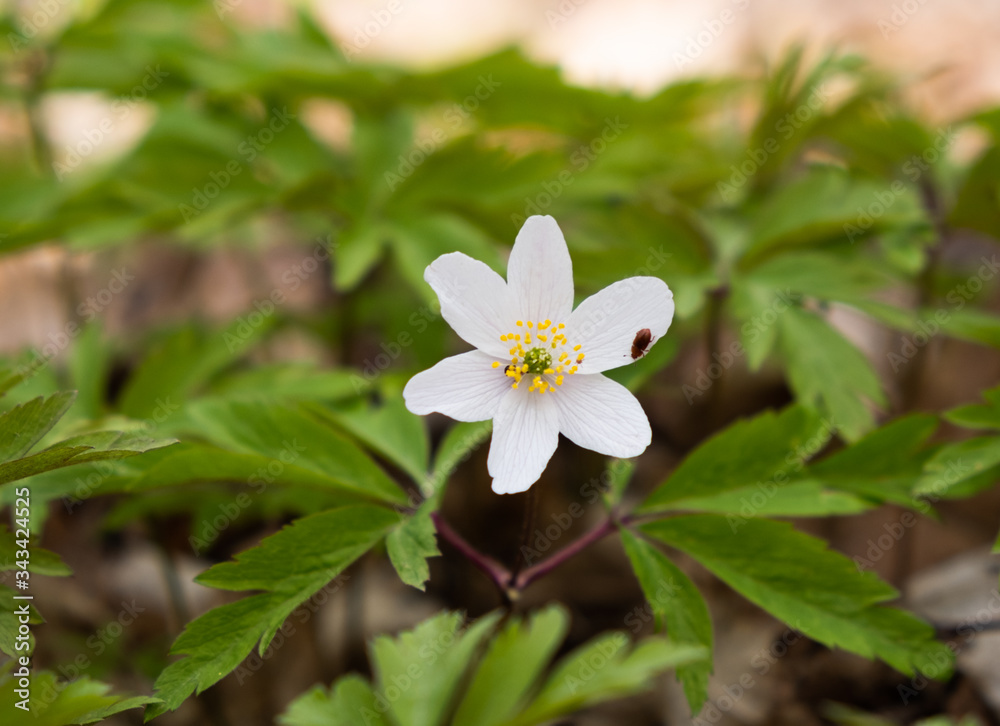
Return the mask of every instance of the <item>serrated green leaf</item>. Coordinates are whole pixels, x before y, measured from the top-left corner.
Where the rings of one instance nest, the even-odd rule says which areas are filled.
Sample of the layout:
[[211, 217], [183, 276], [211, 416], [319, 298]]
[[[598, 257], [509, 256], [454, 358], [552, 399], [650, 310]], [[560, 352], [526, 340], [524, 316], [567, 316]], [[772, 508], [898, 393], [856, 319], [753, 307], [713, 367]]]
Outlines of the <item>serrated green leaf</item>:
[[488, 651], [479, 663], [472, 681], [456, 713], [453, 726], [497, 726], [512, 718], [524, 704], [530, 690], [563, 640], [568, 627], [569, 616], [561, 607], [553, 606], [535, 614], [526, 621], [512, 621], [492, 641]]
[[806, 635], [830, 647], [840, 647], [868, 658], [878, 657], [909, 676], [918, 671], [936, 677], [946, 677], [953, 659], [949, 648], [934, 640], [933, 629], [906, 612], [878, 605], [897, 596], [895, 590], [869, 572], [859, 570], [849, 559], [828, 549], [823, 541], [795, 531], [789, 524], [761, 519], [742, 519], [736, 532], [725, 517], [709, 514], [680, 516], [643, 525], [642, 532], [689, 554], [742, 595]]
[[360, 723], [370, 726], [393, 726], [383, 713], [383, 708], [376, 701], [376, 696], [370, 684], [359, 676], [353, 674], [344, 677], [338, 681], [328, 694], [324, 688], [317, 686], [305, 694], [297, 698], [277, 720], [283, 726], [356, 726]]
[[557, 717], [589, 706], [627, 696], [648, 689], [656, 675], [672, 668], [690, 665], [704, 659], [707, 655], [705, 648], [684, 644], [675, 644], [659, 638], [648, 638], [630, 649], [628, 639], [622, 632], [602, 634], [571, 653], [558, 663], [539, 694], [522, 714], [511, 720], [504, 722], [502, 726], [530, 726], [550, 722]]
[[176, 441], [169, 439], [156, 440], [121, 432], [98, 432], [72, 437], [34, 454], [0, 464], [0, 485], [59, 468], [101, 461], [107, 461], [127, 458], [155, 449], [172, 445]]
[[436, 540], [436, 529], [430, 515], [437, 509], [437, 500], [425, 502], [412, 516], [407, 518], [387, 536], [387, 549], [390, 560], [400, 578], [403, 582], [423, 591], [431, 575], [426, 559], [440, 555]]
[[30, 689], [31, 694], [26, 711], [13, 706], [22, 699], [14, 691], [19, 688], [18, 681], [9, 672], [0, 674], [0, 697], [9, 709], [4, 722], [9, 726], [26, 726], [33, 723], [42, 726], [66, 726], [72, 724], [86, 724], [98, 722], [123, 711], [141, 707], [158, 700], [152, 697], [144, 696], [126, 697], [110, 693], [111, 686], [84, 676], [70, 682], [57, 683], [55, 674], [48, 671], [32, 673]]
[[237, 556], [236, 561], [215, 565], [196, 579], [203, 584], [229, 590], [260, 590], [264, 592], [212, 610], [188, 624], [171, 649], [172, 654], [186, 656], [166, 667], [155, 683], [157, 694], [164, 702], [147, 710], [147, 719], [176, 708], [192, 693], [200, 693], [237, 667], [257, 643], [260, 654], [264, 652], [279, 628], [291, 612], [380, 540], [397, 519], [388, 509], [366, 506], [358, 506], [332, 510], [303, 518], [262, 541], [260, 545]]
[[693, 512], [697, 511], [732, 515], [740, 517], [810, 517], [855, 514], [874, 508], [875, 504], [863, 498], [844, 492], [828, 489], [819, 481], [807, 479], [786, 484], [779, 487], [773, 483], [761, 484], [734, 490], [710, 497], [690, 498], [672, 503], [671, 509]]
[[[711, 653], [713, 640], [711, 620], [707, 606], [697, 588], [685, 574], [659, 550], [624, 529], [621, 533], [624, 547], [640, 585], [657, 621], [665, 626], [667, 634], [673, 642], [691, 644], [704, 647], [707, 653]], [[701, 662], [677, 668], [677, 675], [684, 687], [685, 694], [693, 714], [698, 713], [708, 697], [708, 679], [713, 670], [711, 657]]]
[[872, 367], [863, 354], [818, 316], [796, 308], [789, 308], [778, 319], [780, 348], [786, 364], [789, 382], [799, 402], [827, 413], [840, 433], [850, 442], [857, 439], [874, 427], [874, 417], [866, 404], [881, 406], [885, 404], [885, 397], [879, 380]]
[[396, 504], [405, 504], [406, 498], [399, 486], [361, 450], [355, 442], [342, 435], [305, 404], [299, 405], [257, 401], [204, 400], [187, 406], [183, 429], [243, 456], [267, 458], [280, 464], [274, 473], [265, 466], [264, 474], [275, 478], [286, 469], [306, 470], [326, 482], [328, 486], [342, 489], [354, 495]]
[[[499, 613], [493, 613], [477, 621], [466, 630], [460, 630], [464, 619], [461, 614], [444, 612], [420, 624], [414, 629], [394, 638], [382, 636], [376, 638], [370, 648], [376, 678], [376, 698], [391, 703], [391, 714], [400, 726], [435, 726], [439, 723], [462, 681], [462, 677], [483, 641], [494, 628], [500, 617]], [[389, 692], [400, 692], [397, 698], [388, 697]]]
[[807, 478], [819, 480], [825, 487], [854, 493], [877, 502], [891, 502], [909, 506], [914, 504], [912, 493], [914, 482], [920, 477], [924, 463], [929, 455], [925, 444], [938, 426], [937, 420], [933, 415], [917, 414], [898, 419], [870, 433], [852, 445], [810, 465], [804, 474]]
[[832, 433], [831, 427], [816, 414], [801, 406], [792, 406], [777, 414], [772, 411], [765, 412], [752, 419], [737, 422], [705, 442], [687, 457], [664, 484], [659, 486], [637, 511], [648, 512], [668, 510], [676, 502], [695, 497], [703, 498], [765, 482], [783, 484], [796, 476], [804, 460], [815, 454], [825, 445]]

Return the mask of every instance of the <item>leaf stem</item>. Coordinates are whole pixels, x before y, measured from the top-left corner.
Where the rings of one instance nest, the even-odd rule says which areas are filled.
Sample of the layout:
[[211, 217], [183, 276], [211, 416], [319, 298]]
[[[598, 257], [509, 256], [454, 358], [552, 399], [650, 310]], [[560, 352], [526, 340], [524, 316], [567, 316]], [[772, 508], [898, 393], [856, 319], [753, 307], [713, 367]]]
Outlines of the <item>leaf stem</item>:
[[480, 552], [455, 531], [443, 518], [440, 511], [432, 512], [431, 517], [440, 536], [463, 555], [472, 564], [485, 573], [496, 585], [506, 600], [508, 597], [508, 588], [511, 578], [509, 571], [502, 565], [492, 558]]
[[536, 579], [545, 575], [576, 555], [590, 545], [598, 541], [607, 535], [617, 530], [619, 524], [609, 515], [602, 523], [566, 547], [539, 563], [522, 571], [512, 583], [512, 587], [515, 591], [520, 592]]

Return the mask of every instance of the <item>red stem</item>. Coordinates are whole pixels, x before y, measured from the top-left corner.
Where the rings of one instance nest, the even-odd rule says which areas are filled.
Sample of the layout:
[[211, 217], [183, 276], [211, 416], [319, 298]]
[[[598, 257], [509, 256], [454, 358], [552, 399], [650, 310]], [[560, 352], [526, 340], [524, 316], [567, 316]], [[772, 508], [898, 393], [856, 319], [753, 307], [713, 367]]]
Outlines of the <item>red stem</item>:
[[439, 512], [433, 512], [431, 517], [436, 527], [438, 534], [462, 554], [475, 566], [485, 573], [495, 583], [502, 593], [506, 594], [511, 577], [509, 571], [502, 565], [492, 558], [481, 553], [470, 544], [445, 521]]
[[610, 515], [601, 524], [550, 557], [537, 564], [522, 571], [513, 584], [514, 590], [521, 591], [536, 579], [548, 573], [586, 548], [616, 530], [618, 525]]

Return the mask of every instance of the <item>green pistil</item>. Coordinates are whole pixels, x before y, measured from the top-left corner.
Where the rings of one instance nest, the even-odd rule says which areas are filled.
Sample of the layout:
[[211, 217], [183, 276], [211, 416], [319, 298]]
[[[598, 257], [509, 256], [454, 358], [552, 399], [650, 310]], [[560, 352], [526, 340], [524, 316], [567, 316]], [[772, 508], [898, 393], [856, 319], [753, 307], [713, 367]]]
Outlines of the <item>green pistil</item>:
[[546, 369], [550, 369], [552, 365], [552, 357], [550, 353], [543, 348], [533, 348], [524, 355], [523, 363], [528, 366], [528, 372], [538, 374], [543, 373]]

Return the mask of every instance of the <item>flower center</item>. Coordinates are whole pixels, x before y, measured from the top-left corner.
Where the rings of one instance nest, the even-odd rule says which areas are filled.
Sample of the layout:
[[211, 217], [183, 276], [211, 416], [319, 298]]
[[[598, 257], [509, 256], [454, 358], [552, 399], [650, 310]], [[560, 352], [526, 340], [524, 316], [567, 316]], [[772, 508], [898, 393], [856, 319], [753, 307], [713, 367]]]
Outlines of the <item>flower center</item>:
[[[565, 325], [561, 323], [555, 324], [550, 320], [537, 323], [533, 321], [516, 321], [517, 331], [500, 336], [501, 341], [510, 344], [511, 363], [504, 368], [505, 375], [512, 379], [512, 388], [518, 388], [523, 379], [530, 380], [529, 391], [542, 393], [555, 391], [557, 387], [562, 385], [565, 376], [576, 374], [585, 357], [580, 345], [571, 346], [563, 332]], [[497, 360], [491, 367], [498, 369], [502, 364]]]

